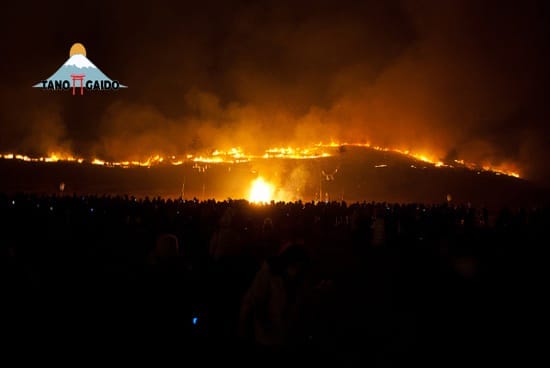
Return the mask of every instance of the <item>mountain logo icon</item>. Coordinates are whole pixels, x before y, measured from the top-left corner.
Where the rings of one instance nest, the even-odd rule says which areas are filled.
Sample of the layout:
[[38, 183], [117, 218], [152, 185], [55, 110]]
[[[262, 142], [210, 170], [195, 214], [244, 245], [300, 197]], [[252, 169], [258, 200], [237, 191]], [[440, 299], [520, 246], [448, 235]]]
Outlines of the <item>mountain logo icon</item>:
[[74, 96], [78, 91], [82, 96], [85, 90], [92, 91], [100, 91], [115, 90], [128, 87], [115, 80], [113, 80], [108, 77], [86, 57], [86, 50], [81, 43], [75, 43], [71, 48], [69, 54], [69, 58], [52, 76], [33, 85], [34, 88], [38, 88], [57, 91], [67, 90], [71, 90]]

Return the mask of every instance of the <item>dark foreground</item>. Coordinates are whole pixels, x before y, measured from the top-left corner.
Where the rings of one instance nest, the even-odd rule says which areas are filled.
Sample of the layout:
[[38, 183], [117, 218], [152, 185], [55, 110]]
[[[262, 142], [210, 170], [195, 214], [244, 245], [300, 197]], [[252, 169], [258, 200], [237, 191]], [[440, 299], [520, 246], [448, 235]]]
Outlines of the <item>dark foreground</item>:
[[[135, 349], [161, 343], [191, 355], [196, 347], [245, 353], [302, 353], [317, 357], [348, 351], [362, 355], [362, 361], [377, 366], [401, 366], [419, 363], [442, 366], [482, 363], [491, 365], [515, 358], [524, 363], [540, 345], [534, 342], [532, 328], [540, 323], [542, 274], [550, 224], [550, 208], [506, 209], [494, 212], [450, 204], [427, 206], [420, 204], [394, 205], [383, 203], [344, 204], [278, 203], [258, 207], [243, 201], [216, 202], [141, 200], [126, 197], [60, 196], [0, 196], [3, 307], [5, 340], [26, 346], [94, 346], [99, 343]], [[264, 344], [249, 323], [264, 321], [268, 327], [273, 298], [268, 284], [265, 295], [249, 305], [253, 314], [243, 313], [244, 301], [257, 282], [261, 267], [269, 264], [272, 280], [285, 279], [285, 272], [273, 272], [281, 263], [281, 251], [290, 244], [304, 250], [308, 258], [300, 278], [301, 288], [287, 288], [283, 305], [298, 312], [276, 344]]]

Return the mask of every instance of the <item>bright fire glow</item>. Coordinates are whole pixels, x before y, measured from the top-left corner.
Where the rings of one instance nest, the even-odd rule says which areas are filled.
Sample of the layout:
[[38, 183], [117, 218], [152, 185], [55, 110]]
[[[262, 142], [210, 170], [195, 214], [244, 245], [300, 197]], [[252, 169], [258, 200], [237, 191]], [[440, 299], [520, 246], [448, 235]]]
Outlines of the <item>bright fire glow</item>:
[[165, 156], [158, 154], [153, 154], [147, 157], [141, 157], [137, 159], [120, 161], [108, 161], [102, 158], [87, 158], [77, 157], [71, 154], [59, 152], [50, 152], [46, 157], [31, 157], [22, 154], [10, 153], [0, 154], [0, 158], [12, 160], [19, 160], [29, 162], [44, 162], [48, 163], [61, 162], [76, 162], [80, 164], [86, 162], [100, 166], [125, 168], [136, 167], [149, 167], [159, 165], [181, 165], [187, 162], [209, 164], [234, 164], [248, 162], [256, 160], [283, 159], [299, 160], [324, 158], [338, 155], [338, 149], [345, 147], [362, 147], [385, 152], [391, 152], [405, 156], [439, 168], [450, 167], [463, 167], [473, 170], [492, 172], [496, 174], [502, 174], [519, 178], [520, 174], [516, 166], [511, 163], [503, 164], [495, 166], [485, 162], [480, 164], [466, 162], [462, 159], [457, 159], [450, 163], [445, 163], [439, 160], [437, 156], [425, 151], [414, 151], [407, 148], [393, 147], [384, 147], [373, 145], [369, 142], [362, 143], [336, 142], [332, 141], [328, 143], [320, 143], [303, 147], [276, 147], [267, 149], [261, 153], [252, 154], [239, 147], [230, 148], [225, 150], [214, 150], [208, 153], [198, 152], [193, 154], [187, 153], [177, 156], [173, 155]]
[[249, 195], [249, 201], [255, 203], [263, 203], [270, 202], [272, 199], [274, 191], [274, 186], [263, 179], [263, 178], [259, 177], [253, 181], [251, 187]]

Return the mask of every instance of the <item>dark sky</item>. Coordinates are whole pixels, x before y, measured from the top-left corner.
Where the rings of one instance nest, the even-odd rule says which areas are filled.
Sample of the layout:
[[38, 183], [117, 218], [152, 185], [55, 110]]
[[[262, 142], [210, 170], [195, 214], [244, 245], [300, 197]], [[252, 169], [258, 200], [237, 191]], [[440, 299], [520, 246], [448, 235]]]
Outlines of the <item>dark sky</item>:
[[[334, 139], [342, 141], [369, 140], [375, 144], [432, 153], [443, 159], [461, 158], [480, 163], [516, 165], [526, 177], [549, 183], [549, 110], [547, 102], [549, 77], [550, 3], [546, 1], [293, 1], [179, 1], [170, 3], [100, 2], [12, 2], [0, 12], [0, 151], [16, 151], [37, 154], [60, 148], [85, 156], [96, 155], [113, 159], [132, 158], [156, 152], [170, 154], [236, 146], [257, 150], [280, 144], [314, 143]], [[48, 92], [30, 88], [33, 84], [50, 76], [68, 57], [69, 47], [75, 42], [84, 43], [89, 59], [111, 77], [130, 87], [126, 90], [72, 96], [67, 92]]]

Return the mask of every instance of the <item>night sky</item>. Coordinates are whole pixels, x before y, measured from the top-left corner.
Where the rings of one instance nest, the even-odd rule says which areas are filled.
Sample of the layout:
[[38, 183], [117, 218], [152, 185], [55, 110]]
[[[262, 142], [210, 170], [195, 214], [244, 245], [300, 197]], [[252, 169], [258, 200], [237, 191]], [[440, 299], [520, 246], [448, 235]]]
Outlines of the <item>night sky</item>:
[[[432, 152], [446, 161], [459, 158], [481, 163], [516, 165], [524, 177], [548, 184], [550, 180], [548, 158], [550, 154], [549, 121], [550, 2], [546, 1], [268, 1], [204, 1], [152, 3], [90, 1], [86, 2], [9, 2], [0, 12], [0, 152], [14, 151], [36, 155], [60, 148], [80, 155], [122, 159], [144, 156], [154, 152], [170, 154], [238, 146], [254, 151], [281, 144], [304, 145], [333, 139], [341, 141], [368, 140], [374, 144]], [[85, 45], [88, 58], [108, 76], [130, 87], [126, 90], [88, 93], [81, 96], [30, 88], [34, 84], [47, 78], [68, 59], [70, 46], [77, 41]]]

